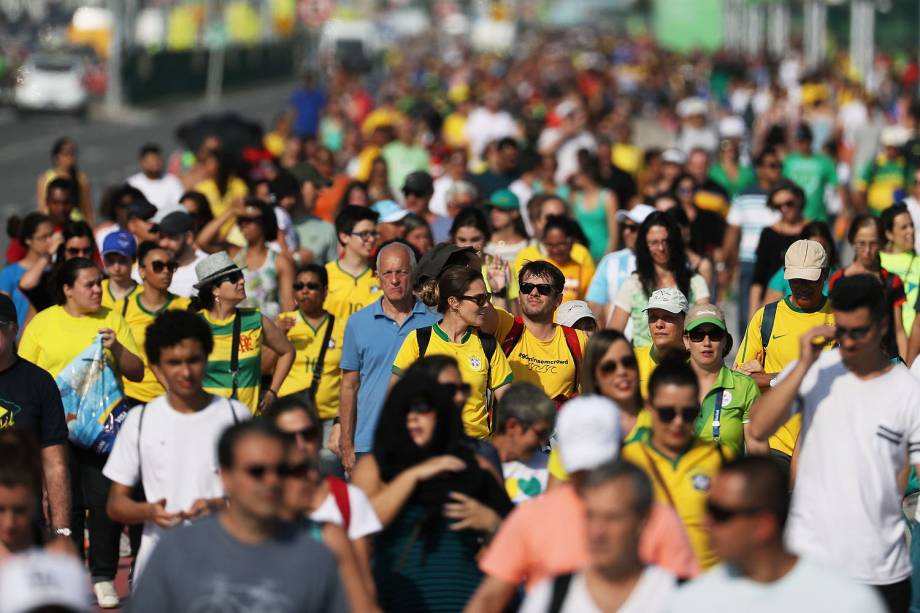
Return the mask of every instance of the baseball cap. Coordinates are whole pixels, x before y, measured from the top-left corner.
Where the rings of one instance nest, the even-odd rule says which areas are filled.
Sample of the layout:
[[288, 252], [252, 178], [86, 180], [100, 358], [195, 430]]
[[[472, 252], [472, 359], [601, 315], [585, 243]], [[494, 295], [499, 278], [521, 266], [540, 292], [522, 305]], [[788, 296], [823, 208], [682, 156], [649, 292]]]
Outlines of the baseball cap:
[[170, 236], [181, 235], [194, 230], [194, 219], [190, 214], [184, 211], [175, 211], [165, 216], [159, 224], [159, 230], [161, 235], [166, 235]]
[[387, 199], [375, 202], [370, 208], [378, 214], [378, 223], [396, 223], [400, 221], [409, 214], [409, 211], [403, 208], [395, 201]]
[[0, 568], [0, 613], [24, 613], [45, 607], [59, 607], [81, 612], [91, 610], [89, 575], [77, 558], [65, 554], [38, 550], [34, 550], [12, 556]]
[[718, 306], [713, 304], [695, 304], [689, 311], [686, 316], [685, 323], [685, 330], [689, 331], [705, 323], [715, 325], [723, 330], [727, 330], [724, 314]]
[[465, 253], [471, 255], [475, 255], [475, 250], [469, 247], [459, 247], [451, 243], [440, 243], [427, 252], [419, 261], [415, 270], [415, 280], [414, 284], [416, 288], [425, 280], [429, 278], [437, 278], [445, 267], [449, 259], [458, 254]]
[[136, 243], [132, 233], [121, 230], [107, 234], [103, 242], [102, 257], [109, 253], [117, 253], [133, 260], [136, 254]]
[[556, 313], [556, 323], [566, 326], [572, 327], [580, 320], [587, 317], [592, 319], [596, 322], [597, 318], [588, 306], [587, 302], [579, 300], [573, 300], [562, 303]]
[[402, 191], [405, 192], [411, 192], [419, 194], [433, 194], [433, 178], [428, 172], [422, 171], [415, 171], [406, 176]]
[[689, 97], [680, 101], [677, 106], [677, 113], [679, 117], [684, 118], [696, 115], [705, 115], [708, 109], [706, 101], [698, 97]]
[[16, 323], [18, 320], [15, 304], [10, 296], [4, 293], [0, 293], [0, 324]]
[[150, 220], [157, 212], [157, 208], [153, 205], [145, 200], [136, 200], [129, 205], [127, 211], [127, 218], [130, 219], [137, 218], [135, 219]]
[[519, 210], [520, 206], [520, 202], [517, 196], [511, 191], [507, 189], [501, 189], [493, 193], [489, 198], [487, 206], [495, 207], [501, 210]]
[[799, 124], [796, 133], [796, 139], [799, 141], [813, 141], [813, 133], [811, 128], [808, 123], [803, 122]]
[[719, 132], [721, 138], [734, 139], [741, 138], [745, 135], [746, 127], [744, 121], [742, 118], [736, 115], [732, 115], [721, 119], [718, 126]]
[[598, 395], [584, 395], [570, 400], [563, 405], [556, 423], [556, 435], [563, 465], [567, 472], [571, 473], [583, 470], [590, 470], [616, 458], [619, 452], [620, 442], [619, 408], [611, 399]]
[[167, 205], [167, 206], [158, 208], [157, 212], [152, 219], [155, 224], [159, 224], [169, 215], [176, 212], [188, 213], [187, 209], [183, 205], [177, 204]]
[[675, 314], [680, 313], [687, 313], [689, 306], [687, 299], [679, 289], [673, 288], [662, 288], [654, 291], [650, 297], [647, 305], [643, 311], [647, 311], [651, 309], [661, 309]]
[[683, 166], [687, 162], [687, 157], [684, 152], [679, 149], [673, 147], [664, 150], [661, 156], [662, 162], [675, 164]]
[[901, 125], [891, 125], [889, 126], [884, 126], [881, 131], [880, 139], [882, 146], [901, 147], [906, 143], [910, 136], [909, 131]]
[[809, 281], [817, 281], [828, 264], [826, 252], [821, 244], [813, 240], [802, 239], [795, 242], [786, 250], [784, 261], [784, 279], [788, 280], [795, 279], [801, 279]]
[[655, 208], [646, 204], [638, 204], [631, 209], [627, 210], [621, 209], [617, 211], [617, 218], [618, 222], [622, 222], [627, 219], [641, 225], [651, 213], [655, 212]]

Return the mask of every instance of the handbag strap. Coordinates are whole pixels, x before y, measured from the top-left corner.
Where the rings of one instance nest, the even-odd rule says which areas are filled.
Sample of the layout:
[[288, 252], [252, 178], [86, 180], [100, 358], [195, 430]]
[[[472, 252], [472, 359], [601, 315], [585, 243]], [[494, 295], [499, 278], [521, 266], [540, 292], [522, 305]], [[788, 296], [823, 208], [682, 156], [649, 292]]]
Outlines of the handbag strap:
[[675, 501], [667, 485], [654, 460], [644, 444], [639, 443], [639, 445], [648, 462], [653, 477], [658, 483], [664, 492], [670, 506], [676, 509]]
[[237, 378], [239, 367], [239, 348], [241, 332], [241, 316], [238, 308], [235, 313], [232, 330], [230, 368], [232, 385], [231, 398], [237, 399]]
[[312, 379], [308, 393], [311, 400], [315, 399], [322, 373], [326, 354], [331, 337], [335, 319], [334, 314], [328, 314], [327, 325], [318, 356], [314, 367]]

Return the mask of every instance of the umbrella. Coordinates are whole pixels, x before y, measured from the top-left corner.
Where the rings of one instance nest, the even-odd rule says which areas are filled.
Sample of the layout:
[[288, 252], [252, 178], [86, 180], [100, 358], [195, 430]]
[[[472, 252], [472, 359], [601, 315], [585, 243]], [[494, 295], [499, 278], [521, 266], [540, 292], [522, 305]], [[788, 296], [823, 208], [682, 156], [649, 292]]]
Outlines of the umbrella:
[[248, 148], [262, 149], [263, 129], [259, 122], [241, 116], [233, 112], [204, 114], [182, 124], [178, 127], [175, 134], [177, 139], [183, 146], [192, 151], [197, 151], [204, 139], [209, 136], [216, 135], [221, 139], [223, 151], [238, 159], [242, 157], [243, 151]]

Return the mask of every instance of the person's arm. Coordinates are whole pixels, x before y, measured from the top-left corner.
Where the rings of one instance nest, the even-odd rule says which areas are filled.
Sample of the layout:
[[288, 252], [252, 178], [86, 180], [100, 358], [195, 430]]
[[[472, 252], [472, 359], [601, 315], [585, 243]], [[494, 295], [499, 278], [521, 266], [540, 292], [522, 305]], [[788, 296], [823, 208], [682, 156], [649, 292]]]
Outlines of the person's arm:
[[728, 287], [728, 283], [733, 277], [734, 272], [738, 262], [740, 244], [741, 228], [737, 225], [729, 223], [726, 228], [725, 234], [723, 240], [723, 250], [724, 264], [723, 268], [719, 273], [719, 283], [720, 287]]
[[201, 229], [196, 236], [196, 240], [199, 246], [205, 251], [205, 246], [216, 244], [220, 241], [220, 234], [222, 226], [230, 219], [234, 219], [243, 212], [244, 209], [242, 201], [234, 201], [234, 203], [220, 214], [216, 216]]
[[517, 586], [492, 575], [486, 575], [482, 582], [464, 609], [464, 613], [501, 613], [513, 597]]
[[340, 424], [339, 453], [344, 469], [348, 474], [355, 470], [355, 456], [354, 443], [356, 424], [356, 405], [357, 395], [360, 384], [360, 374], [356, 371], [343, 369], [340, 393], [340, 403], [339, 408]]
[[914, 361], [920, 353], [920, 317], [915, 317], [913, 322], [908, 341], [907, 362], [908, 366], [912, 365]]
[[66, 445], [62, 444], [45, 446], [42, 450], [42, 460], [45, 486], [48, 498], [50, 511], [50, 523], [52, 530], [70, 527], [71, 500], [70, 495], [70, 484], [66, 453]]
[[800, 358], [787, 372], [785, 377], [768, 393], [761, 396], [752, 406], [751, 413], [750, 432], [755, 439], [764, 440], [773, 434], [790, 416], [790, 408], [795, 400], [802, 382], [811, 367], [818, 358], [824, 347], [824, 343], [815, 343], [816, 340], [834, 338], [834, 327], [823, 325], [811, 329], [800, 336]]
[[166, 501], [162, 500], [155, 502], [140, 502], [133, 500], [132, 495], [134, 487], [113, 481], [110, 488], [106, 506], [106, 512], [110, 519], [116, 522], [130, 525], [143, 523], [149, 521], [162, 528], [169, 528], [177, 525], [182, 521], [179, 513], [170, 513], [165, 510]]
[[39, 285], [43, 273], [51, 263], [52, 259], [51, 254], [42, 254], [23, 274], [19, 282], [19, 289], [24, 292], [34, 289]]
[[618, 249], [619, 241], [619, 225], [617, 219], [617, 201], [615, 193], [611, 191], [607, 191], [603, 203], [606, 215], [608, 234], [608, 241], [605, 253], [612, 253]]
[[777, 290], [773, 288], [767, 288], [763, 298], [763, 305], [768, 304], [772, 302], [776, 302], [783, 299], [784, 295], [782, 291]]
[[341, 580], [351, 611], [360, 612], [380, 611], [371, 594], [367, 590], [355, 553], [342, 527], [331, 523], [325, 523], [322, 529], [323, 542], [331, 551], [336, 559]]
[[[284, 254], [276, 258], [276, 271], [278, 276], [279, 298], [281, 309], [284, 312], [293, 311], [296, 306], [293, 290], [294, 276], [294, 265], [288, 255]], [[279, 234], [279, 237], [284, 235]]]
[[262, 322], [265, 345], [278, 355], [272, 376], [271, 388], [264, 393], [260, 405], [260, 410], [264, 410], [267, 404], [277, 399], [278, 393], [293, 364], [295, 357], [295, 350], [293, 345], [288, 339], [284, 331], [280, 330], [268, 317], [262, 316]]
[[47, 205], [45, 199], [46, 186], [48, 182], [44, 173], [40, 173], [38, 176], [36, 186], [36, 199], [37, 211], [43, 214], [48, 214]]
[[98, 331], [102, 339], [104, 348], [111, 351], [120, 374], [132, 382], [139, 382], [143, 379], [144, 371], [144, 365], [142, 360], [123, 345], [117, 337], [115, 331], [110, 328], [102, 328]]
[[386, 527], [393, 521], [413, 492], [419, 482], [427, 480], [445, 472], [458, 472], [465, 468], [465, 463], [457, 457], [449, 455], [436, 456], [403, 471], [390, 482], [385, 483], [381, 480], [377, 463], [373, 455], [365, 455], [359, 462], [352, 477], [352, 483], [362, 489], [367, 495], [382, 525]]
[[896, 344], [899, 356], [908, 356], [908, 341], [906, 332], [903, 325], [903, 317], [901, 305], [894, 305], [892, 316], [893, 318]]
[[79, 204], [84, 221], [91, 227], [95, 227], [94, 212], [92, 208], [92, 194], [90, 182], [87, 176], [81, 173], [78, 178], [80, 193], [80, 200]]
[[620, 332], [624, 331], [629, 320], [629, 313], [624, 310], [620, 307], [616, 306], [608, 319], [606, 327]]
[[746, 455], [765, 455], [769, 453], [769, 446], [768, 439], [761, 439], [755, 438], [751, 431], [750, 423], [743, 424], [744, 442], [745, 451]]

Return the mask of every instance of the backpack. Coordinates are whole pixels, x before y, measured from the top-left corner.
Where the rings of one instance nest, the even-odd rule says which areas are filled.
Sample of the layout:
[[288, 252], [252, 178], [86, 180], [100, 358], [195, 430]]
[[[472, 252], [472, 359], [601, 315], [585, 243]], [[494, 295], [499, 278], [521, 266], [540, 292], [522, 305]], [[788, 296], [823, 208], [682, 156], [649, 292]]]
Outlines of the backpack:
[[553, 580], [550, 603], [546, 613], [560, 613], [568, 593], [569, 588], [573, 577], [573, 573], [567, 573], [556, 576]]
[[[565, 338], [566, 344], [572, 357], [575, 369], [573, 389], [577, 391], [580, 379], [580, 367], [582, 359], [582, 354], [579, 339], [576, 330], [568, 326], [560, 325], [562, 329]], [[515, 318], [512, 326], [501, 345], [504, 353], [509, 358], [515, 347], [522, 337], [526, 328], [522, 317]], [[553, 399], [557, 406], [557, 410], [566, 401], [576, 396], [578, 392], [574, 392], [569, 396], [560, 395]]]
[[761, 344], [764, 354], [764, 361], [766, 358], [766, 352], [770, 339], [775, 321], [779, 301], [765, 305], [761, 325]]
[[347, 483], [343, 480], [330, 474], [326, 479], [333, 497], [343, 519], [343, 527], [346, 532], [349, 530], [351, 518], [351, 511], [350, 500]]

